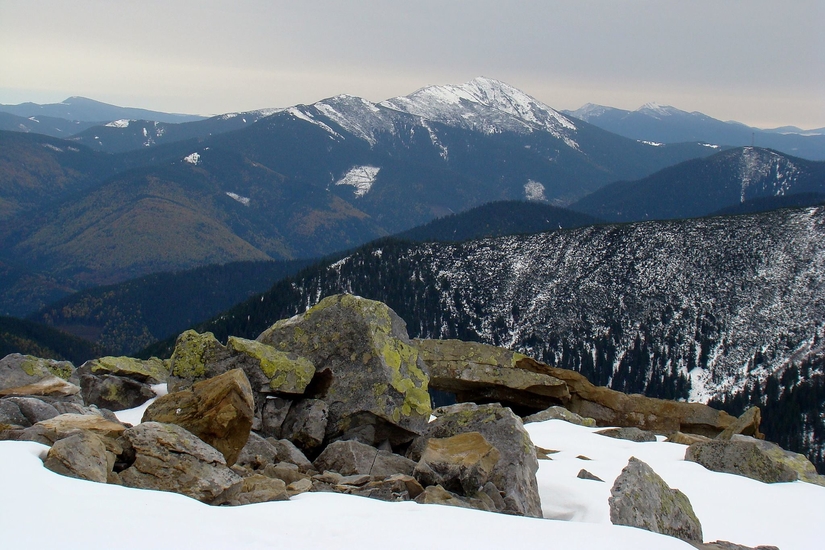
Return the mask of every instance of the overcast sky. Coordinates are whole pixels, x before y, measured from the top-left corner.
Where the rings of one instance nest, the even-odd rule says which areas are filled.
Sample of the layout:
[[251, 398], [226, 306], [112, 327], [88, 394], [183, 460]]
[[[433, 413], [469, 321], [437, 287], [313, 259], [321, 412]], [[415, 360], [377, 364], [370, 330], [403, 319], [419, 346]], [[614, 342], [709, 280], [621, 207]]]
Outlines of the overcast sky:
[[825, 127], [825, 0], [530, 0], [383, 0], [234, 0], [0, 0], [0, 103], [57, 102], [75, 94], [114, 104], [174, 112], [211, 114], [308, 103], [345, 92], [375, 101], [406, 94], [430, 84], [459, 84], [481, 75], [509, 82], [556, 109], [575, 109], [588, 102], [629, 109], [655, 102], [761, 127], [792, 125], [808, 128]]

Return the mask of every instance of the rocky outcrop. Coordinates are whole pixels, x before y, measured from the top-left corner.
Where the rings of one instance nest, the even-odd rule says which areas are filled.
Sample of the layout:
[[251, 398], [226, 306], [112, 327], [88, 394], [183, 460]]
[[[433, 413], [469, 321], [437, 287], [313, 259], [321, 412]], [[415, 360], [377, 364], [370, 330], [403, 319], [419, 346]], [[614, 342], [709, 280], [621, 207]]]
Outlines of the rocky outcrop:
[[553, 404], [566, 401], [569, 397], [567, 386], [563, 381], [548, 374], [518, 367], [519, 362], [527, 357], [506, 349], [482, 344], [457, 340], [438, 340], [420, 339], [415, 341], [430, 372], [430, 385], [432, 389], [454, 393], [459, 402], [498, 402], [506, 406], [523, 407], [540, 411]]
[[611, 522], [615, 525], [625, 525], [639, 528], [689, 541], [703, 542], [701, 525], [693, 510], [688, 498], [679, 490], [670, 488], [647, 464], [631, 456], [628, 463], [614, 483], [609, 500]]
[[146, 409], [142, 422], [152, 421], [178, 425], [184, 428], [221, 452], [227, 465], [232, 466], [248, 440], [252, 424], [254, 402], [249, 382], [241, 369], [234, 369], [216, 377], [196, 383], [189, 389], [169, 394], [159, 398]]
[[76, 370], [74, 378], [84, 374], [101, 375], [111, 375], [128, 378], [149, 384], [159, 384], [167, 381], [169, 374], [169, 367], [161, 360], [155, 357], [145, 360], [128, 357], [113, 357], [107, 356], [87, 361]]
[[328, 421], [328, 410], [326, 402], [316, 399], [304, 399], [293, 404], [286, 415], [280, 430], [280, 436], [294, 443], [304, 451], [311, 453], [320, 447], [325, 440], [326, 428]]
[[21, 386], [3, 389], [0, 393], [0, 397], [11, 396], [33, 396], [54, 397], [58, 398], [74, 396], [80, 392], [80, 387], [54, 375], [48, 375], [35, 382]]
[[102, 415], [90, 414], [82, 414], [66, 413], [37, 423], [24, 431], [21, 436], [21, 440], [33, 441], [51, 446], [57, 441], [64, 438], [77, 430], [89, 431], [103, 438], [110, 440], [117, 440], [128, 427], [124, 425], [106, 418]]
[[776, 444], [746, 436], [734, 435], [731, 440], [714, 440], [692, 444], [687, 449], [685, 459], [700, 464], [709, 470], [740, 475], [767, 483], [788, 482], [800, 480], [825, 486], [825, 476], [818, 475], [812, 463], [803, 455], [784, 450]]
[[428, 424], [425, 433], [413, 442], [408, 452], [408, 457], [416, 462], [420, 460], [430, 438], [446, 438], [469, 432], [478, 432], [494, 447], [499, 451], [500, 457], [488, 479], [501, 494], [505, 503], [504, 512], [534, 517], [542, 517], [541, 507], [536, 478], [538, 463], [534, 446], [519, 417], [510, 410], [497, 404], [477, 405], [469, 403], [464, 403], [438, 409], [434, 413], [437, 418]]
[[241, 492], [243, 479], [226, 466], [225, 459], [221, 453], [178, 425], [145, 422], [124, 432], [122, 436], [134, 458], [130, 466], [118, 474], [124, 485], [137, 488], [174, 492], [186, 495], [206, 503], [216, 504], [231, 500]]
[[141, 405], [156, 396], [150, 385], [127, 377], [105, 374], [96, 375], [83, 373], [79, 377], [82, 399], [87, 404], [91, 404], [114, 411], [130, 409]]
[[39, 399], [28, 397], [7, 397], [0, 400], [0, 423], [23, 427], [29, 427], [38, 422], [58, 416], [60, 414], [54, 406]]
[[417, 349], [408, 339], [405, 323], [385, 304], [350, 295], [338, 295], [326, 298], [302, 315], [278, 322], [259, 336], [258, 341], [309, 359], [317, 369], [312, 390], [306, 396], [324, 401], [328, 406], [327, 440], [354, 439], [376, 445], [388, 439], [394, 446], [407, 443], [423, 430], [431, 411], [426, 369]]

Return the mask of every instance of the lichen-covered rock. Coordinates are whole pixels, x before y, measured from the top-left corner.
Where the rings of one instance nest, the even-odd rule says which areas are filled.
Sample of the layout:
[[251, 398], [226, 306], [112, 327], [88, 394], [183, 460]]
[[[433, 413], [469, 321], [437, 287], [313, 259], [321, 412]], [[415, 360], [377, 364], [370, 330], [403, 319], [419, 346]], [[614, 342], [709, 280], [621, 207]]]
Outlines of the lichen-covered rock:
[[328, 410], [325, 402], [315, 399], [304, 399], [293, 404], [286, 416], [280, 431], [281, 438], [286, 439], [292, 442], [305, 452], [311, 453], [320, 447], [324, 440], [328, 418]]
[[617, 439], [622, 439], [637, 442], [656, 442], [657, 440], [656, 435], [651, 432], [638, 429], [640, 428], [630, 427], [624, 427], [620, 428], [610, 428], [596, 432], [597, 434]]
[[118, 474], [124, 486], [180, 493], [209, 504], [230, 501], [242, 490], [243, 479], [226, 466], [223, 454], [180, 426], [153, 422], [145, 422], [124, 432], [123, 437], [134, 456], [133, 464]]
[[74, 374], [78, 377], [84, 374], [103, 375], [114, 375], [150, 384], [159, 384], [167, 381], [169, 374], [168, 366], [160, 359], [154, 357], [145, 360], [128, 357], [117, 357], [107, 356], [88, 361], [81, 365]]
[[541, 506], [536, 477], [538, 462], [533, 444], [519, 417], [508, 408], [502, 407], [498, 404], [477, 405], [470, 403], [464, 403], [438, 409], [433, 413], [438, 417], [429, 423], [424, 434], [413, 442], [408, 451], [407, 457], [415, 461], [419, 461], [429, 438], [444, 438], [468, 432], [478, 432], [502, 454], [490, 476], [490, 480], [502, 493], [506, 505], [504, 512], [533, 517], [542, 517]]
[[558, 419], [577, 425], [589, 427], [596, 427], [596, 421], [592, 418], [586, 418], [572, 412], [561, 406], [551, 406], [551, 407], [523, 418], [523, 423], [540, 422]]
[[231, 354], [214, 336], [212, 332], [200, 333], [190, 329], [180, 334], [176, 340], [175, 348], [169, 361], [170, 373], [168, 381], [168, 388], [170, 392], [176, 392], [190, 387], [194, 382], [216, 376], [231, 369], [228, 365]]
[[751, 436], [757, 439], [764, 439], [764, 435], [758, 430], [761, 423], [761, 409], [757, 406], [753, 406], [747, 410], [728, 427], [715, 438], [722, 440], [729, 440], [735, 435], [739, 434], [747, 436]]
[[35, 383], [49, 376], [55, 376], [64, 380], [68, 380], [76, 368], [68, 361], [58, 361], [50, 359], [44, 359], [28, 355], [22, 355], [17, 352], [6, 356], [0, 360], [0, 390], [24, 386]]
[[686, 452], [685, 460], [696, 462], [709, 470], [740, 475], [767, 483], [790, 482], [798, 479], [825, 486], [825, 476], [818, 476], [815, 468], [807, 458], [800, 454], [787, 451], [773, 443], [741, 435], [734, 435], [731, 440], [713, 440], [690, 445]]
[[614, 483], [609, 500], [611, 522], [615, 525], [625, 525], [639, 528], [689, 541], [703, 541], [701, 524], [695, 514], [688, 498], [679, 490], [670, 488], [659, 475], [654, 472], [650, 466], [632, 456], [628, 463]]
[[129, 377], [103, 373], [97, 375], [84, 372], [78, 375], [83, 400], [86, 405], [93, 405], [113, 411], [119, 411], [134, 408], [157, 396], [148, 383], [139, 381]]
[[488, 481], [501, 456], [500, 452], [478, 432], [467, 432], [446, 438], [430, 438], [414, 471], [414, 476], [423, 486], [440, 485], [445, 489], [469, 497], [474, 497]]
[[227, 347], [233, 353], [234, 361], [233, 366], [243, 368], [256, 391], [266, 392], [270, 391], [291, 394], [302, 394], [312, 379], [315, 373], [315, 366], [307, 359], [292, 353], [283, 352], [261, 342], [234, 337], [229, 337]]
[[106, 445], [98, 436], [91, 432], [79, 429], [77, 432], [55, 442], [49, 451], [44, 464], [46, 468], [62, 475], [106, 484], [114, 463], [114, 454], [107, 452]]
[[355, 438], [370, 444], [378, 444], [388, 438], [394, 446], [408, 442], [425, 427], [431, 411], [426, 368], [416, 348], [408, 338], [405, 324], [386, 304], [350, 295], [337, 295], [326, 298], [303, 314], [276, 323], [259, 336], [258, 340], [286, 352], [291, 352], [309, 359], [317, 370], [310, 397], [324, 400], [329, 406], [327, 441], [340, 437]]
[[151, 421], [177, 425], [181, 426], [224, 454], [226, 464], [230, 466], [235, 462], [248, 440], [252, 424], [254, 402], [249, 382], [241, 369], [234, 369], [221, 375], [196, 383], [189, 389], [165, 395], [159, 398], [148, 407], [143, 416], [143, 422]]
[[569, 398], [567, 386], [562, 380], [545, 373], [520, 367], [520, 362], [527, 357], [507, 349], [478, 343], [455, 340], [441, 340], [419, 339], [414, 341], [430, 373], [430, 388], [455, 394], [458, 402], [499, 402], [506, 406], [518, 406], [540, 410]]

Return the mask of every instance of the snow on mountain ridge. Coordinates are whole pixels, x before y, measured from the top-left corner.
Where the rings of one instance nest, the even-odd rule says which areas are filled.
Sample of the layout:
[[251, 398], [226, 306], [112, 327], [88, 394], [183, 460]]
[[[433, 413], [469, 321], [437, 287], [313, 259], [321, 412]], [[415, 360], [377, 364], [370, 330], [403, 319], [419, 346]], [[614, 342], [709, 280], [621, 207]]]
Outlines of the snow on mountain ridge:
[[449, 125], [491, 133], [506, 131], [521, 133], [543, 130], [562, 140], [571, 148], [579, 149], [574, 139], [576, 127], [570, 120], [551, 108], [521, 91], [503, 82], [483, 77], [479, 77], [462, 85], [441, 85], [422, 88], [410, 95], [389, 99], [379, 105]]
[[800, 169], [789, 159], [772, 151], [753, 147], [742, 148], [740, 164], [741, 190], [740, 201], [743, 202], [753, 196], [758, 192], [770, 187], [770, 194], [774, 196], [784, 195], [789, 187], [793, 185], [800, 173]]

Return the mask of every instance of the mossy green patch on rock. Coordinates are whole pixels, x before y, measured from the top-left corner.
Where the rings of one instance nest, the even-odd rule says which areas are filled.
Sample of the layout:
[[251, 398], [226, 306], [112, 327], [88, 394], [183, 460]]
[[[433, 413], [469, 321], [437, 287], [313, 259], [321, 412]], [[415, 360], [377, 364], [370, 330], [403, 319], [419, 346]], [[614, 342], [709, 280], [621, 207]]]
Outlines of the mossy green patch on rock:
[[231, 350], [247, 356], [257, 363], [264, 374], [269, 380], [269, 386], [271, 390], [289, 393], [302, 393], [307, 387], [315, 373], [315, 366], [306, 358], [280, 351], [269, 345], [256, 341], [234, 337], [230, 337], [226, 346]]
[[211, 332], [200, 334], [193, 330], [187, 330], [178, 337], [173, 354], [170, 360], [171, 374], [179, 378], [192, 380], [202, 378], [206, 373], [206, 363], [211, 355], [215, 355], [216, 351], [223, 350], [223, 347]]
[[71, 364], [65, 361], [58, 361], [40, 358], [33, 356], [25, 355], [21, 364], [21, 368], [27, 375], [37, 378], [41, 378], [49, 374], [56, 376], [65, 380], [69, 378], [74, 371]]
[[84, 368], [88, 367], [93, 374], [111, 374], [130, 377], [151, 383], [161, 383], [166, 381], [169, 375], [166, 364], [160, 359], [154, 357], [146, 360], [142, 360], [129, 357], [114, 357], [108, 356], [89, 361], [82, 366]]

